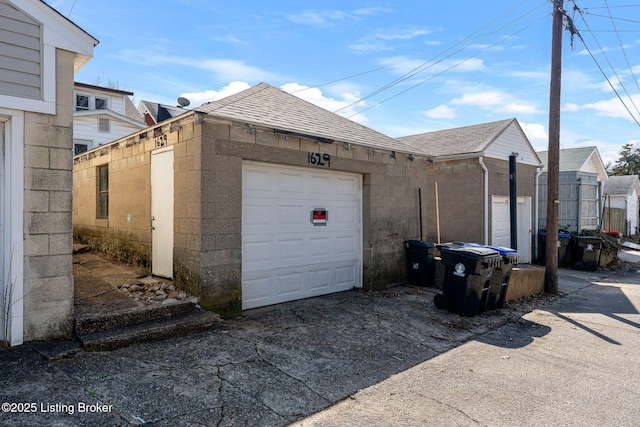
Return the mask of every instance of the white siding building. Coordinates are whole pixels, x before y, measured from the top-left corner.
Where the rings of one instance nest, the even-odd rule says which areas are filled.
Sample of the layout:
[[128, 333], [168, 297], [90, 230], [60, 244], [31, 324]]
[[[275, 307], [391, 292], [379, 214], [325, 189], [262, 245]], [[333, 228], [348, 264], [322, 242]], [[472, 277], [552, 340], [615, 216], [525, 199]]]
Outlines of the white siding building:
[[137, 110], [128, 96], [133, 96], [132, 92], [75, 82], [74, 88], [74, 155], [100, 146], [135, 132], [146, 127], [142, 116]]

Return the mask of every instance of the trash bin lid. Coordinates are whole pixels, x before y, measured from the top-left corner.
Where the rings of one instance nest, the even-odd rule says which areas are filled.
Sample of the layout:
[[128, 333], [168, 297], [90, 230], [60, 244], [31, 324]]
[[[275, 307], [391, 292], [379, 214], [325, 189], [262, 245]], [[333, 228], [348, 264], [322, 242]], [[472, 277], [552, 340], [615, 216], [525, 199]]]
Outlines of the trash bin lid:
[[571, 235], [566, 233], [558, 233], [558, 237], [567, 238], [571, 238]]
[[466, 255], [475, 258], [489, 258], [498, 257], [501, 255], [496, 251], [487, 247], [483, 247], [477, 244], [475, 245], [466, 244], [464, 245], [444, 245], [441, 247], [441, 251], [447, 251], [454, 252]]
[[435, 243], [429, 241], [415, 240], [408, 240], [407, 239], [406, 244], [411, 247], [419, 247], [434, 248], [436, 247]]
[[496, 251], [501, 255], [504, 256], [517, 256], [518, 254], [517, 250], [511, 248], [498, 246], [487, 246], [487, 247]]

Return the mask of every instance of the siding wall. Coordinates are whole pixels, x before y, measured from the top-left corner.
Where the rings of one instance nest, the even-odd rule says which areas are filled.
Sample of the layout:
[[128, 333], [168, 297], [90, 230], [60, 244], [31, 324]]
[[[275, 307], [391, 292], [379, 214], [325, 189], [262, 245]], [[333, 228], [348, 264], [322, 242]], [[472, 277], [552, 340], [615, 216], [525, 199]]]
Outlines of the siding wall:
[[[596, 174], [577, 172], [560, 172], [559, 179], [559, 193], [558, 224], [560, 229], [572, 232], [578, 232], [582, 230], [596, 230], [599, 226], [602, 206], [600, 201], [601, 185]], [[547, 171], [540, 175], [539, 184], [538, 228], [542, 230], [546, 228], [547, 179]]]
[[[87, 148], [92, 149], [131, 134], [141, 129], [128, 123], [120, 121], [106, 115], [99, 115], [99, 110], [97, 110], [95, 115], [83, 117], [78, 115], [74, 119], [74, 139], [81, 140], [92, 141], [92, 144]], [[107, 118], [110, 122], [110, 132], [103, 132], [98, 130], [99, 117]]]
[[4, 0], [0, 0], [0, 94], [35, 99], [42, 99], [42, 36], [40, 23], [16, 8]]

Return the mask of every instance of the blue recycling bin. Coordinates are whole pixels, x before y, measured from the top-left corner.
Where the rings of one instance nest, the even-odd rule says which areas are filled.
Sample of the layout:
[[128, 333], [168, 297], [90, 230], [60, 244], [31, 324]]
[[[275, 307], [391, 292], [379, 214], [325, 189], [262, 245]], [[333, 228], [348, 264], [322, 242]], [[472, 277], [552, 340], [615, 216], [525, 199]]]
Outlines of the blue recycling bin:
[[445, 268], [445, 277], [442, 294], [438, 294], [433, 298], [437, 308], [445, 308], [454, 313], [469, 317], [481, 314], [485, 310], [492, 276], [496, 267], [501, 265], [501, 255], [493, 249], [455, 244], [448, 244], [440, 246], [441, 260]]

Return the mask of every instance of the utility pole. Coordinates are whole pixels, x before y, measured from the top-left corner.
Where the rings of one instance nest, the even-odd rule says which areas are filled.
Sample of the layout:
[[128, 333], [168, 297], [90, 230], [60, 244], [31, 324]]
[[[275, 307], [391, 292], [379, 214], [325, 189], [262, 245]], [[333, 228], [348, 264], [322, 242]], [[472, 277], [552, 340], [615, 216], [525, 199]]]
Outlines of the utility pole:
[[545, 292], [553, 294], [558, 294], [558, 217], [559, 195], [559, 150], [560, 124], [562, 49], [562, 30], [564, 13], [563, 6], [563, 0], [553, 0], [552, 48], [551, 59], [549, 124], [548, 158], [547, 203], [545, 262]]

